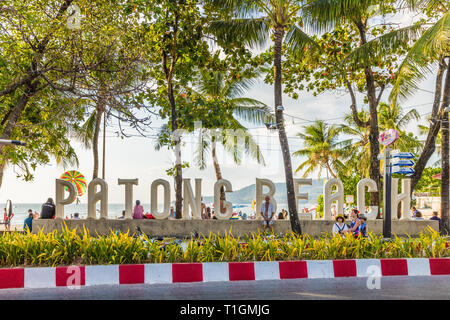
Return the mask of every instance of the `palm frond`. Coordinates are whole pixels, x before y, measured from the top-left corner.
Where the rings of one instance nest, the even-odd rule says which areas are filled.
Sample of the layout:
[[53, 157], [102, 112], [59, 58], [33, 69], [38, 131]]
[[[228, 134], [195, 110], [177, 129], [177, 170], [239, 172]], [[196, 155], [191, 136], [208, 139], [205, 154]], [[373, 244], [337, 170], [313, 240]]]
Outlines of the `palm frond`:
[[393, 52], [405, 43], [411, 43], [420, 37], [420, 35], [423, 29], [423, 25], [418, 24], [411, 26], [405, 27], [385, 34], [370, 41], [359, 47], [354, 49], [343, 61], [344, 64], [357, 65], [362, 64], [369, 65], [374, 59], [378, 59], [382, 58], [388, 54]]
[[86, 120], [80, 128], [71, 128], [72, 133], [75, 137], [78, 140], [83, 144], [85, 148], [91, 148], [93, 140], [95, 128], [96, 123], [97, 111], [93, 111]]
[[257, 100], [249, 98], [237, 98], [232, 100], [232, 104], [234, 105], [233, 112], [235, 113], [236, 117], [245, 121], [258, 125], [262, 125], [266, 123], [275, 123], [275, 115], [271, 114], [268, 106], [261, 102]]
[[[296, 25], [290, 27], [285, 39], [285, 43], [287, 44], [288, 51], [292, 52], [294, 56], [302, 57], [307, 49], [310, 48], [316, 52], [320, 52], [321, 50], [320, 46], [307, 34], [300, 29]], [[312, 51], [308, 50], [309, 54]]]
[[432, 65], [442, 56], [448, 55], [450, 51], [450, 12], [447, 12], [440, 20], [427, 30], [424, 33], [415, 43], [408, 52], [404, 60], [401, 64], [389, 98], [391, 102], [395, 104], [399, 98], [404, 100], [418, 90], [419, 84], [427, 75], [432, 72]]
[[155, 150], [159, 151], [162, 147], [167, 146], [167, 145], [170, 140], [170, 134], [169, 125], [166, 123], [159, 128], [159, 129], [155, 143]]
[[314, 0], [316, 1], [311, 1], [302, 8], [302, 16], [304, 20], [313, 30], [318, 32], [327, 31], [334, 27], [336, 24], [340, 22], [358, 19], [366, 12], [369, 7], [380, 4], [380, 2], [376, 0]]
[[209, 27], [209, 31], [217, 37], [219, 44], [244, 44], [253, 47], [261, 48], [265, 45], [269, 37], [270, 25], [268, 20], [264, 18], [255, 19], [253, 18], [245, 18], [241, 19], [234, 19], [229, 21], [223, 20], [217, 20], [210, 23]]

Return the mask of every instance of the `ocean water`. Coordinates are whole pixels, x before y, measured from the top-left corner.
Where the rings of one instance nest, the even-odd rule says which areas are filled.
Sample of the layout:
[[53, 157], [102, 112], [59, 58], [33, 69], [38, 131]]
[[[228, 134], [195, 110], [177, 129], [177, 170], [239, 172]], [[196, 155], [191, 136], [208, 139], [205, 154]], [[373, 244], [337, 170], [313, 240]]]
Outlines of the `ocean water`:
[[[41, 212], [42, 203], [12, 203], [14, 216], [11, 222], [13, 226], [23, 225], [24, 221], [28, 216], [28, 210], [30, 209], [39, 213]], [[79, 213], [80, 218], [83, 219], [87, 218], [87, 203], [80, 203], [78, 204], [72, 204], [65, 206], [64, 213], [66, 217], [70, 218], [75, 213]], [[117, 219], [125, 208], [125, 204], [121, 203], [118, 204], [110, 203], [108, 205], [108, 217], [111, 219]], [[252, 210], [251, 204], [234, 204], [233, 212], [240, 212], [248, 214], [246, 215], [254, 214], [254, 210]], [[279, 212], [283, 209], [288, 209], [287, 204], [277, 204], [277, 212]], [[144, 208], [144, 213], [150, 212], [150, 203], [146, 204], [142, 204]], [[100, 207], [98, 202], [97, 210], [99, 218], [100, 216], [99, 211]], [[159, 211], [163, 209], [162, 204], [159, 209]], [[3, 213], [0, 218], [2, 221], [3, 217]], [[212, 204], [205, 204], [208, 206], [212, 206]]]

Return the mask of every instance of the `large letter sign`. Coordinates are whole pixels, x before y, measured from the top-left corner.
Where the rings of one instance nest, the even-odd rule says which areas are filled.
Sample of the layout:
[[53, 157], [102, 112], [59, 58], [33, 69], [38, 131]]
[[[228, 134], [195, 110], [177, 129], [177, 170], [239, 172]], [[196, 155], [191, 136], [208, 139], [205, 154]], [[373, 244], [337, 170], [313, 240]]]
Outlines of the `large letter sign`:
[[[151, 184], [150, 197], [150, 211], [156, 219], [166, 219], [170, 216], [171, 190], [169, 182], [163, 179], [157, 179]], [[100, 200], [100, 218], [108, 220], [108, 184], [104, 180], [97, 178], [88, 183], [88, 197], [87, 216], [91, 219], [97, 219], [96, 206]], [[195, 194], [189, 179], [183, 179], [183, 206], [182, 219], [201, 219], [202, 185], [202, 179], [195, 179]], [[391, 204], [392, 220], [398, 219], [398, 205], [401, 204], [401, 219], [409, 219], [409, 210], [411, 202], [410, 192], [411, 188], [411, 179], [402, 179], [402, 193], [398, 193], [398, 179], [393, 178], [391, 184], [390, 200]], [[327, 181], [323, 186], [324, 220], [331, 220], [331, 204], [337, 201], [337, 214], [343, 214], [344, 203], [344, 185], [339, 179], [335, 178]], [[64, 218], [64, 206], [72, 203], [76, 200], [77, 194], [75, 186], [71, 182], [56, 178], [56, 200], [56, 218]], [[231, 202], [220, 199], [222, 187], [227, 192], [232, 192], [232, 186], [230, 181], [222, 179], [214, 183], [214, 196], [215, 216], [219, 219], [226, 220], [232, 217], [233, 207]], [[261, 220], [261, 206], [268, 195], [276, 213], [277, 203], [274, 197], [276, 190], [275, 185], [270, 179], [257, 179], [255, 184], [256, 198], [256, 219]], [[366, 178], [359, 181], [357, 185], [357, 199], [356, 204], [360, 213], [365, 212], [365, 192], [377, 192], [377, 185], [372, 179]], [[133, 187], [138, 184], [138, 178], [134, 179], [118, 179], [118, 185], [125, 185], [125, 219], [132, 219], [133, 197]], [[294, 179], [295, 194], [297, 210], [299, 200], [309, 200], [308, 193], [300, 193], [299, 189], [300, 185], [312, 185], [312, 179]], [[161, 212], [158, 208], [158, 186], [162, 186], [164, 194], [164, 206]], [[369, 212], [365, 213], [367, 218], [371, 220], [376, 219], [379, 207], [371, 206]], [[298, 213], [299, 218], [317, 219], [309, 213]], [[64, 190], [70, 191], [66, 199]], [[262, 188], [268, 188], [268, 192], [264, 193]], [[335, 186], [336, 191], [332, 192]]]
[[202, 179], [195, 179], [195, 199], [193, 193], [191, 186], [190, 179], [183, 179], [183, 213], [182, 215], [183, 219], [190, 219], [190, 208], [192, 211], [192, 219], [201, 219], [201, 183]]
[[[169, 217], [170, 213], [170, 185], [168, 181], [162, 179], [154, 180], [151, 186], [151, 212], [156, 219], [165, 219]], [[164, 192], [164, 208], [162, 212], [158, 212], [158, 186], [163, 186]]]
[[[55, 218], [64, 218], [64, 206], [72, 203], [76, 200], [77, 193], [73, 184], [67, 181], [59, 179], [56, 179], [56, 189], [55, 206], [56, 204], [55, 213]], [[65, 200], [64, 197], [64, 191], [66, 186], [69, 190], [69, 194], [68, 196]]]
[[294, 179], [294, 189], [296, 200], [296, 206], [299, 217], [304, 217], [308, 219], [311, 219], [312, 217], [311, 213], [301, 213], [299, 212], [298, 203], [299, 200], [306, 200], [310, 199], [308, 193], [299, 193], [299, 189], [300, 185], [312, 185], [312, 179]]
[[[357, 185], [357, 208], [360, 213], [364, 213], [365, 211], [365, 190], [366, 186], [368, 188], [368, 192], [376, 192], [377, 190], [377, 185], [375, 181], [371, 179], [367, 178], [360, 180]], [[367, 218], [373, 220], [374, 218], [375, 220], [378, 213], [378, 207], [376, 206], [370, 206], [370, 210], [369, 212], [365, 214]]]
[[[267, 179], [258, 179], [257, 177], [256, 182], [256, 219], [262, 219], [262, 217], [260, 213], [261, 211], [261, 206], [266, 196], [270, 196], [270, 202], [273, 206], [276, 214], [277, 208], [277, 203], [275, 198], [274, 197], [275, 191], [276, 193], [276, 188], [274, 184], [271, 180]], [[263, 191], [263, 186], [267, 186], [269, 188], [269, 192], [263, 194], [262, 189]]]
[[[324, 204], [324, 220], [331, 220], [331, 204], [335, 201], [337, 201], [337, 214], [343, 214], [344, 198], [344, 188], [341, 180], [333, 178], [327, 181], [324, 186], [323, 190]], [[332, 187], [337, 185], [337, 191], [334, 193], [332, 193]]]
[[[89, 182], [88, 189], [88, 218], [96, 219], [96, 203], [101, 200], [100, 210], [100, 214], [101, 218], [108, 219], [108, 187], [107, 182], [101, 179], [97, 178]], [[96, 193], [97, 186], [100, 186], [100, 191]]]
[[214, 185], [214, 199], [215, 215], [218, 219], [223, 220], [228, 220], [232, 215], [233, 210], [233, 206], [231, 202], [223, 200], [223, 206], [226, 208], [225, 213], [221, 212], [220, 194], [220, 190], [223, 186], [225, 188], [225, 192], [232, 192], [232, 187], [231, 183], [227, 180], [223, 179], [219, 179]]
[[391, 204], [391, 220], [398, 220], [398, 206], [401, 202], [401, 219], [410, 219], [408, 214], [410, 209], [411, 201], [410, 195], [411, 183], [411, 179], [402, 179], [402, 191], [399, 195], [398, 190], [398, 178], [392, 178], [392, 184], [391, 193], [392, 197]]
[[138, 180], [137, 178], [135, 179], [118, 179], [118, 184], [121, 185], [125, 185], [125, 216], [127, 219], [131, 219], [132, 217], [133, 187], [133, 185], [138, 185]]

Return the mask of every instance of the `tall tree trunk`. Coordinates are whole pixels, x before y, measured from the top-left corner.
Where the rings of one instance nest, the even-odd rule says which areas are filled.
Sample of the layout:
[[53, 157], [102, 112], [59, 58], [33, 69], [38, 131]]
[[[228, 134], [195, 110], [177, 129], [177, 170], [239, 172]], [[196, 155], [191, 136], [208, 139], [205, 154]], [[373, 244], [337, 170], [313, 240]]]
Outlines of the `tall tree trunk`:
[[170, 77], [167, 81], [168, 96], [171, 107], [171, 111], [172, 119], [171, 123], [172, 131], [172, 136], [174, 144], [175, 144], [174, 149], [176, 162], [175, 165], [175, 173], [174, 177], [175, 189], [175, 209], [176, 219], [181, 219], [182, 215], [182, 200], [183, 202], [182, 193], [182, 174], [181, 151], [181, 137], [177, 132], [178, 128], [177, 117], [177, 111], [174, 96], [171, 78]]
[[[378, 110], [379, 96], [377, 99], [376, 92], [375, 82], [372, 71], [371, 66], [365, 66], [364, 70], [366, 81], [366, 88], [369, 105], [369, 122], [370, 160], [369, 177], [376, 182], [379, 192], [371, 192], [370, 199], [370, 205], [379, 207], [380, 203], [381, 177], [380, 170], [380, 164], [378, 159], [379, 151], [379, 140], [378, 117]], [[360, 46], [361, 46], [367, 43], [366, 32], [366, 23], [361, 20], [356, 23], [360, 36]]]
[[94, 162], [93, 169], [93, 179], [99, 178], [98, 177], [99, 160], [98, 147], [98, 141], [101, 123], [103, 112], [103, 110], [99, 108], [99, 106], [98, 105], [96, 112], [96, 120], [93, 138], [93, 158]]
[[[415, 172], [411, 178], [411, 193], [413, 192], [422, 175], [423, 172], [429, 160], [434, 153], [436, 148], [436, 138], [439, 132], [441, 125], [440, 121], [435, 121], [430, 127], [424, 147], [422, 152], [414, 168]], [[439, 110], [443, 110], [449, 105], [450, 95], [450, 59], [447, 66], [447, 71], [444, 84], [444, 93], [441, 107], [439, 108], [441, 102], [443, 77], [445, 69], [445, 62], [443, 57], [439, 62], [438, 72], [436, 77], [435, 94], [431, 117], [433, 119], [437, 119], [439, 116]]]
[[105, 180], [105, 158], [106, 154], [105, 150], [106, 144], [106, 109], [103, 114], [104, 114], [103, 125], [103, 139], [102, 158], [102, 179]]
[[[217, 181], [222, 179], [222, 175], [220, 167], [216, 154], [216, 141], [213, 139], [211, 143], [211, 153], [213, 162], [214, 170], [215, 168], [216, 179]], [[220, 191], [221, 199], [226, 200], [226, 197], [224, 187], [221, 187]]]
[[449, 128], [449, 121], [448, 112], [444, 112], [444, 115], [442, 121], [442, 145], [441, 149], [442, 153], [442, 169], [441, 192], [441, 206], [442, 228], [442, 234], [450, 234], [449, 213], [450, 208], [449, 203], [449, 195], [450, 197], [449, 186], [450, 181], [449, 178], [449, 168], [450, 164], [449, 157], [449, 135], [450, 137]]
[[[171, 129], [174, 146], [176, 162], [175, 167], [174, 183], [175, 185], [175, 219], [181, 219], [182, 215], [182, 174], [181, 151], [181, 137], [178, 133], [178, 121], [176, 104], [174, 96], [173, 87], [172, 83], [176, 65], [178, 58], [177, 36], [178, 32], [178, 12], [175, 12], [173, 20], [171, 24], [172, 30], [172, 38], [170, 52], [163, 50], [162, 55], [162, 63], [166, 81], [167, 91], [167, 95], [171, 109]], [[163, 39], [164, 42], [169, 40], [167, 32]]]
[[442, 228], [442, 232], [448, 234], [450, 233], [450, 221], [449, 212], [450, 208], [449, 199], [450, 195], [449, 188], [449, 168], [450, 164], [449, 157], [449, 139], [450, 135], [449, 128], [449, 112], [445, 111], [450, 105], [450, 59], [448, 59], [447, 64], [447, 71], [445, 85], [445, 89], [444, 93], [443, 102], [441, 108], [443, 114], [442, 121], [442, 140], [441, 144], [442, 160], [442, 169], [441, 192], [441, 206]]
[[0, 188], [1, 188], [3, 180], [5, 168], [6, 168], [7, 161], [5, 160], [1, 163], [0, 164]]
[[275, 111], [276, 121], [284, 164], [287, 194], [288, 207], [292, 231], [298, 234], [302, 233], [301, 227], [297, 212], [292, 169], [291, 159], [288, 141], [285, 130], [283, 115], [283, 110], [279, 109], [278, 106], [282, 106], [282, 88], [281, 67], [282, 44], [285, 32], [284, 28], [281, 26], [277, 26], [274, 33], [274, 41], [275, 45], [274, 50], [274, 85]]

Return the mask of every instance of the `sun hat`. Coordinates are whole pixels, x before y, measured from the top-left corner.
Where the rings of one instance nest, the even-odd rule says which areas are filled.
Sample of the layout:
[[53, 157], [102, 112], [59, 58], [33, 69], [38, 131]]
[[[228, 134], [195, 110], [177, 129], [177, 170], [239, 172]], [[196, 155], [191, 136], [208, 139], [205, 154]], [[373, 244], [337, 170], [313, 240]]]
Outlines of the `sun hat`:
[[336, 216], [335, 219], [337, 222], [339, 218], [342, 218], [343, 221], [345, 221], [345, 219], [344, 215], [340, 214]]

